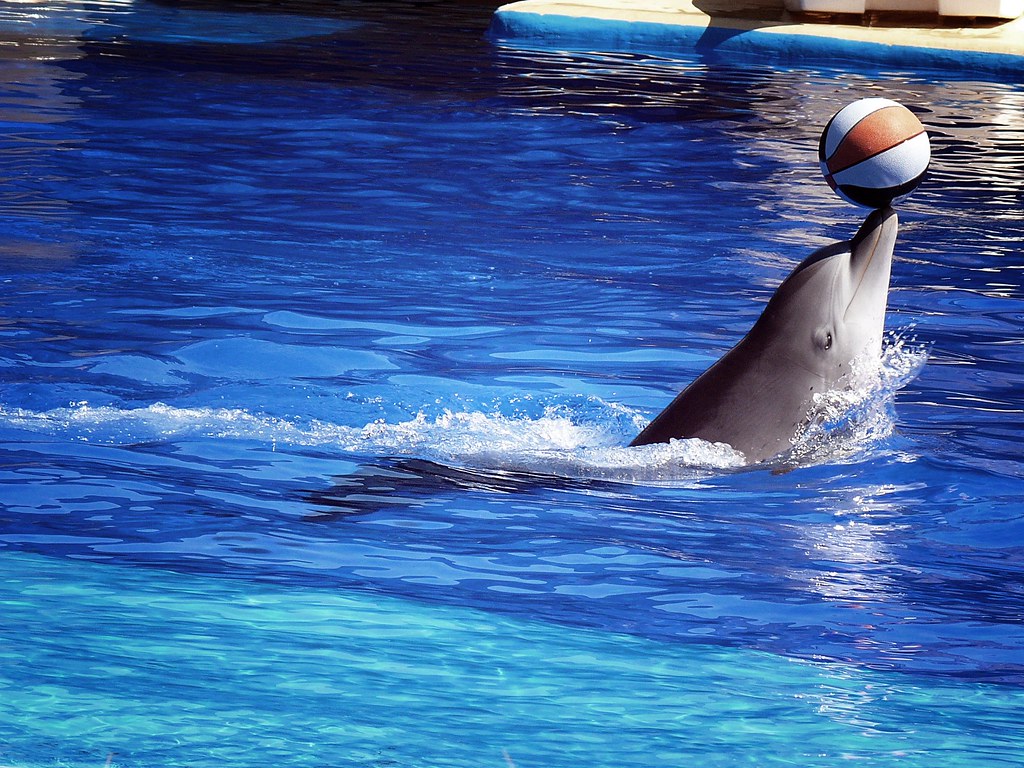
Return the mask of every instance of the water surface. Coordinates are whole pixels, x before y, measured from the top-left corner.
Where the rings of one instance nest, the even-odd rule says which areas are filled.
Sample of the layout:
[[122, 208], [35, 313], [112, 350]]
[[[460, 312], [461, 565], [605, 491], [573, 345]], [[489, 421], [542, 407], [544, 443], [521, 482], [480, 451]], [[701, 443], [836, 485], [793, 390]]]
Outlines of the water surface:
[[[685, 55], [519, 49], [485, 38], [490, 8], [469, 4], [296, 3], [283, 6], [80, 3], [6, 8], [0, 16], [0, 145], [6, 171], [0, 194], [0, 551], [4, 613], [0, 760], [17, 765], [219, 765], [640, 765], [668, 764], [833, 766], [850, 758], [886, 767], [1019, 764], [1024, 580], [1021, 433], [1023, 93], [1018, 84], [916, 72]], [[776, 285], [813, 248], [852, 235], [864, 215], [830, 193], [815, 165], [819, 127], [843, 104], [878, 94], [912, 105], [932, 135], [932, 174], [902, 208], [885, 352], [876, 389], [836, 403], [831, 428], [809, 437], [801, 465], [742, 469], [725, 449], [696, 444], [625, 450], [635, 432], [751, 326]]]

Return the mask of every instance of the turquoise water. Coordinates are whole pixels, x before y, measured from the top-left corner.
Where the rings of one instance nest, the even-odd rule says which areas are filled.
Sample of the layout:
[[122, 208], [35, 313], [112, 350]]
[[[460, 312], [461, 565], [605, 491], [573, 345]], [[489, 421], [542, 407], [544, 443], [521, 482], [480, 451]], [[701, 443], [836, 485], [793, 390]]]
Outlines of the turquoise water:
[[[469, 4], [297, 3], [271, 6], [195, 3], [9, 5], [0, 11], [0, 153], [0, 591], [0, 763], [12, 766], [394, 765], [411, 766], [837, 766], [1018, 765], [1024, 757], [1024, 570], [1021, 434], [1023, 93], [1020, 84], [926, 71], [856, 69], [715, 56], [525, 49], [486, 38], [491, 8]], [[815, 247], [852, 235], [864, 215], [830, 193], [815, 165], [819, 129], [839, 107], [868, 94], [911, 104], [930, 130], [932, 175], [902, 207], [884, 353], [853, 390], [830, 397], [788, 461], [745, 469], [730, 450], [693, 441], [634, 449], [623, 447], [652, 416], [748, 329], [782, 277]]]
[[856, 759], [874, 765], [1016, 765], [1023, 694], [1018, 688], [987, 687], [881, 674], [854, 665], [812, 663], [754, 651], [648, 641], [629, 635], [588, 630], [567, 631], [558, 625], [449, 606], [325, 589], [292, 589], [15, 554], [3, 558], [5, 623], [18, 631], [4, 640], [4, 755], [13, 764], [41, 752], [58, 765], [98, 764], [112, 751], [117, 764], [170, 765], [504, 765], [654, 765], [667, 764], [832, 766]]

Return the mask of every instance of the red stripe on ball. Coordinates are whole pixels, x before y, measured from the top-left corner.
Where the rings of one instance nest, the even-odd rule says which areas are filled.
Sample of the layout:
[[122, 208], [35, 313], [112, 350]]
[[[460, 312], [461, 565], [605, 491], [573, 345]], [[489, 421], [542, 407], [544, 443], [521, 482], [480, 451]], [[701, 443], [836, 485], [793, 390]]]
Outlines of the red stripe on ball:
[[850, 129], [833, 154], [826, 162], [829, 172], [834, 174], [909, 140], [924, 132], [923, 126], [913, 113], [901, 106], [893, 106], [880, 109], [866, 116]]

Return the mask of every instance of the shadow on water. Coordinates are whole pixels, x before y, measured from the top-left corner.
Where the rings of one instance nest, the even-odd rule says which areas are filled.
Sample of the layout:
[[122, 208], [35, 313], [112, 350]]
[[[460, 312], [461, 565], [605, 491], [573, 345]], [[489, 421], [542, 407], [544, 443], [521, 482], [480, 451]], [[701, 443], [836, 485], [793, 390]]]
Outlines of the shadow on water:
[[695, 45], [696, 50], [700, 52], [712, 52], [722, 43], [736, 36], [747, 32], [747, 28], [732, 28], [729, 24], [730, 20], [738, 18], [755, 21], [755, 26], [765, 26], [782, 21], [786, 14], [783, 0], [746, 0], [739, 2], [732, 0], [693, 0], [693, 6], [709, 16], [710, 24]]
[[309, 492], [305, 499], [321, 514], [318, 520], [341, 518], [377, 513], [384, 509], [422, 507], [426, 500], [449, 493], [474, 492], [527, 495], [541, 490], [585, 492], [590, 489], [609, 484], [587, 479], [562, 478], [537, 472], [459, 468], [421, 459], [395, 459], [361, 466], [354, 473], [333, 477], [331, 488]]
[[[209, 1], [183, 3], [151, 3], [121, 12], [106, 24], [81, 29], [80, 38], [66, 39], [66, 55], [52, 57], [72, 73], [105, 76], [176, 72], [366, 88], [396, 89], [429, 100], [452, 96], [465, 101], [494, 100], [528, 111], [612, 115], [631, 123], [727, 119], [742, 114], [760, 124], [764, 113], [755, 104], [788, 98], [784, 90], [771, 85], [779, 79], [770, 62], [728, 62], [702, 57], [703, 47], [678, 59], [628, 52], [576, 52], [495, 44], [485, 36], [495, 5], [477, 2], [391, 3], [385, 9], [379, 4], [220, 2]], [[166, 17], [149, 18], [160, 8], [216, 13], [220, 31], [175, 27], [173, 34], [159, 35]], [[287, 17], [337, 22], [337, 30], [311, 23], [287, 23]], [[269, 24], [277, 27], [277, 39], [250, 40]], [[94, 102], [104, 99], [102, 93], [91, 91], [80, 95]], [[117, 77], [119, 91], [129, 86]]]

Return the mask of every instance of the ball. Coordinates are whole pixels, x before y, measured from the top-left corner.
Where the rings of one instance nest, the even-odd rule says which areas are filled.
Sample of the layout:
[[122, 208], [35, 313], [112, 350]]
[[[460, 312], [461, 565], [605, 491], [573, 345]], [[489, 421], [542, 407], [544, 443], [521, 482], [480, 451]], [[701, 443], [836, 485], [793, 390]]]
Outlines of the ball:
[[832, 116], [822, 133], [819, 144], [819, 161], [827, 183], [843, 200], [868, 208], [881, 208], [902, 200], [914, 190], [925, 176], [930, 160], [930, 145], [928, 136], [919, 119], [906, 107], [892, 100], [881, 98], [864, 98], [848, 105]]

